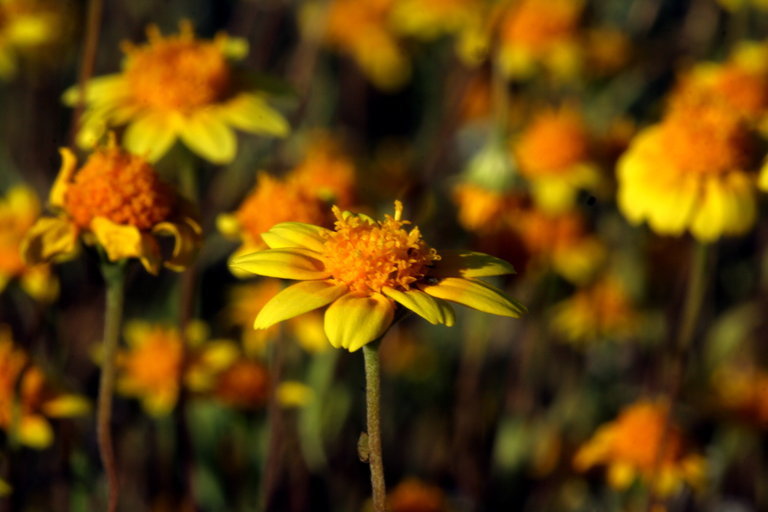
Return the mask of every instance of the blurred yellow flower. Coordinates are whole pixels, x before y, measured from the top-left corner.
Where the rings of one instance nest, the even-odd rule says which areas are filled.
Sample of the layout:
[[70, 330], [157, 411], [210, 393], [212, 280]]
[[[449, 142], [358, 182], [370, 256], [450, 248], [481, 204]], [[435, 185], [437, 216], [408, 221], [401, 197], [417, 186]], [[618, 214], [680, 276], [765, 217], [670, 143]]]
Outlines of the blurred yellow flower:
[[21, 54], [44, 47], [60, 38], [62, 17], [61, 6], [56, 2], [49, 2], [37, 0], [1, 0], [0, 5], [0, 79], [7, 79], [13, 76], [17, 69], [17, 57]]
[[[56, 211], [57, 217], [41, 217], [28, 232], [22, 246], [22, 253], [26, 261], [34, 264], [74, 255], [78, 249], [77, 240], [81, 233], [85, 242], [103, 247], [112, 262], [127, 258], [138, 258], [149, 273], [157, 274], [161, 263], [173, 270], [182, 271], [192, 260], [200, 243], [201, 228], [189, 212], [192, 208], [159, 179], [153, 168], [142, 158], [124, 151], [111, 140], [108, 146], [96, 149], [78, 171], [74, 153], [65, 148], [61, 149], [62, 166], [50, 193], [49, 203]], [[173, 254], [164, 261], [158, 240], [162, 236], [171, 236], [174, 240]]]
[[545, 110], [538, 113], [513, 144], [513, 151], [519, 164], [521, 174], [530, 181], [534, 200], [540, 208], [553, 212], [560, 212], [572, 207], [579, 189], [595, 189], [600, 183], [601, 177], [597, 168], [590, 160], [590, 141], [587, 128], [579, 112], [569, 106], [554, 110]]
[[579, 22], [583, 8], [583, 0], [514, 0], [507, 9], [501, 20], [497, 54], [498, 64], [503, 72], [512, 78], [528, 78], [542, 68], [556, 76], [567, 78], [577, 72], [580, 66], [581, 50], [578, 38]]
[[409, 79], [411, 70], [408, 58], [390, 25], [390, 21], [394, 0], [331, 0], [325, 13], [316, 5], [309, 4], [302, 13], [303, 23], [306, 34], [318, 31], [313, 25], [325, 23], [322, 35], [326, 43], [351, 57], [370, 81], [381, 89], [390, 90], [400, 87]]
[[128, 348], [118, 352], [116, 359], [116, 388], [119, 393], [140, 399], [143, 407], [147, 413], [160, 417], [170, 412], [176, 404], [182, 385], [193, 391], [208, 391], [215, 387], [217, 375], [228, 367], [238, 357], [238, 349], [233, 343], [222, 340], [206, 341], [207, 331], [193, 323], [183, 337], [178, 329], [170, 326], [139, 321], [127, 322], [124, 332]]
[[701, 456], [690, 453], [685, 449], [683, 436], [679, 428], [670, 423], [668, 406], [660, 402], [641, 400], [624, 408], [617, 419], [600, 427], [589, 442], [582, 446], [575, 456], [574, 465], [577, 470], [585, 471], [596, 465], [606, 465], [608, 469], [607, 477], [611, 486], [620, 489], [628, 488], [638, 476], [647, 486], [655, 482], [657, 492], [664, 497], [675, 494], [686, 484], [697, 487], [703, 484], [705, 473], [705, 460]]
[[54, 432], [47, 418], [54, 418], [76, 416], [86, 414], [90, 407], [86, 399], [78, 395], [58, 393], [48, 385], [44, 376], [39, 368], [29, 363], [27, 355], [19, 348], [14, 347], [10, 331], [6, 326], [0, 326], [0, 427], [24, 445], [37, 449], [46, 448], [53, 442]]
[[488, 255], [463, 251], [443, 251], [440, 255], [423, 241], [417, 226], [407, 232], [403, 227], [409, 222], [401, 220], [402, 203], [395, 201], [395, 215], [378, 222], [367, 216], [333, 209], [337, 220], [333, 231], [317, 226], [294, 222], [278, 224], [262, 235], [269, 249], [237, 257], [229, 264], [243, 271], [266, 276], [302, 281], [284, 289], [269, 301], [259, 313], [254, 323], [255, 328], [265, 328], [303, 313], [327, 306], [324, 318], [324, 330], [332, 346], [354, 351], [383, 335], [393, 322], [398, 305], [416, 313], [431, 323], [453, 325], [454, 313], [448, 301], [456, 302], [488, 313], [518, 318], [526, 309], [501, 291], [475, 278], [513, 273], [513, 269], [508, 263]]
[[42, 301], [50, 301], [58, 297], [59, 285], [57, 278], [52, 274], [50, 265], [44, 264], [30, 266], [23, 261], [20, 250], [24, 238], [39, 216], [41, 210], [39, 201], [33, 190], [23, 185], [18, 185], [11, 188], [4, 197], [0, 197], [0, 293], [4, 290], [11, 279], [18, 278], [22, 287], [30, 296]]
[[[267, 94], [248, 84], [246, 78], [237, 74], [230, 61], [244, 58], [248, 51], [246, 42], [220, 33], [212, 40], [197, 39], [190, 22], [182, 21], [179, 35], [163, 36], [154, 24], [147, 29], [148, 43], [140, 46], [125, 42], [123, 49], [126, 55], [122, 73], [95, 78], [87, 83], [86, 109], [78, 139], [82, 146], [91, 147], [106, 127], [128, 125], [123, 140], [127, 149], [152, 161], [161, 158], [178, 138], [196, 154], [214, 163], [229, 163], [236, 154], [236, 138], [233, 128], [253, 133], [283, 137], [289, 132], [288, 124], [281, 114], [267, 104]], [[77, 105], [79, 90], [73, 86], [63, 96], [68, 105]]]
[[315, 395], [312, 388], [298, 381], [287, 380], [280, 383], [276, 392], [276, 396], [279, 403], [285, 408], [297, 408], [306, 406], [311, 403]]
[[623, 285], [617, 278], [608, 276], [601, 279], [585, 288], [580, 289], [571, 297], [555, 305], [551, 322], [552, 329], [567, 341], [577, 344], [584, 345], [607, 339], [615, 339], [621, 341], [635, 334], [641, 326], [640, 320]]
[[394, 28], [400, 33], [428, 40], [441, 36], [455, 34], [463, 30], [470, 23], [474, 21], [474, 17], [483, 7], [483, 0], [395, 0], [391, 18]]
[[717, 369], [712, 378], [712, 388], [720, 405], [741, 415], [763, 428], [768, 427], [768, 372], [760, 370], [750, 365], [741, 365], [729, 364]]
[[438, 487], [424, 482], [415, 478], [408, 478], [402, 481], [389, 492], [387, 498], [387, 509], [392, 512], [446, 512], [448, 508], [444, 492]]
[[640, 131], [618, 164], [618, 205], [625, 217], [634, 225], [647, 220], [650, 227], [659, 234], [680, 236], [687, 229], [698, 239], [705, 242], [713, 241], [722, 236], [743, 234], [753, 226], [756, 214], [756, 177], [753, 172], [757, 167], [751, 135], [738, 113], [724, 103], [699, 96], [677, 98], [661, 123]]

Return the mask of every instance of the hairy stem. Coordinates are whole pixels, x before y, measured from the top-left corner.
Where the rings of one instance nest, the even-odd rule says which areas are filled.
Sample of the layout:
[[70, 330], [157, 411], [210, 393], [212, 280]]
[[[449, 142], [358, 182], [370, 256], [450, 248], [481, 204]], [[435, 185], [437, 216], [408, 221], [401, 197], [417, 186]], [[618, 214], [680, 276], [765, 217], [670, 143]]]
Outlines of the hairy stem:
[[381, 443], [380, 416], [380, 364], [378, 348], [380, 342], [376, 341], [363, 346], [366, 380], [366, 391], [367, 425], [369, 466], [371, 474], [373, 512], [386, 512], [386, 492]]

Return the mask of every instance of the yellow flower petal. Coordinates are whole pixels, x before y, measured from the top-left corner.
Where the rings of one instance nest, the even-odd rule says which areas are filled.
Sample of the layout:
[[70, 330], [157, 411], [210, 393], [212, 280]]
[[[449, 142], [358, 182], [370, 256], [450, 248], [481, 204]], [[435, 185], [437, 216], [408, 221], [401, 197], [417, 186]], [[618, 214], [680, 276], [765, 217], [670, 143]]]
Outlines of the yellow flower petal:
[[[20, 283], [25, 292], [35, 299], [44, 302], [51, 302], [58, 296], [60, 289], [58, 279], [52, 274], [49, 266], [45, 265], [30, 267], [21, 277]], [[0, 275], [0, 282], [4, 279]], [[4, 287], [0, 284], [0, 291]]]
[[[125, 95], [127, 91], [124, 78], [121, 74], [112, 74], [90, 79], [87, 83], [85, 99], [87, 103], [91, 102], [101, 104], [114, 101], [114, 99]], [[74, 85], [66, 90], [62, 96], [62, 101], [69, 106], [75, 106], [79, 100], [79, 89], [78, 85]]]
[[324, 330], [332, 346], [336, 348], [345, 348], [352, 352], [358, 350], [364, 345], [378, 338], [384, 334], [391, 324], [394, 316], [395, 306], [392, 300], [380, 294], [363, 297], [347, 294], [334, 301], [326, 311], [324, 321]]
[[128, 125], [123, 138], [123, 146], [131, 152], [143, 157], [152, 162], [159, 160], [169, 149], [177, 138], [178, 130], [171, 116], [176, 115], [160, 112], [153, 112], [142, 115]]
[[623, 463], [612, 463], [608, 469], [608, 481], [611, 486], [617, 489], [626, 489], [632, 482], [636, 475], [635, 470], [629, 464]]
[[500, 290], [481, 281], [458, 278], [448, 277], [433, 285], [420, 285], [421, 290], [435, 297], [455, 302], [484, 312], [504, 316], [519, 317], [526, 312], [526, 308], [507, 296]]
[[322, 252], [324, 247], [325, 239], [321, 234], [329, 231], [319, 226], [298, 222], [284, 222], [275, 225], [266, 232], [261, 234], [262, 239], [271, 249], [292, 248], [305, 248], [317, 252]]
[[40, 219], [31, 227], [21, 245], [20, 250], [23, 258], [27, 263], [34, 264], [45, 263], [58, 256], [72, 256], [77, 250], [78, 228], [66, 219], [46, 217]]
[[106, 251], [110, 261], [117, 261], [127, 258], [139, 258], [146, 270], [152, 274], [158, 274], [161, 260], [160, 249], [156, 241], [152, 236], [142, 232], [134, 226], [117, 224], [103, 217], [95, 217], [91, 223], [91, 230], [97, 241]]
[[711, 178], [706, 181], [703, 193], [703, 197], [698, 210], [695, 214], [691, 227], [691, 233], [700, 240], [705, 242], [709, 242], [713, 241], [723, 234], [727, 212], [726, 207], [726, 192], [716, 178]]
[[329, 277], [328, 272], [324, 270], [323, 263], [300, 249], [269, 249], [239, 256], [230, 261], [229, 265], [232, 269], [270, 277], [298, 280], [317, 280]]
[[450, 304], [440, 299], [437, 299], [419, 290], [410, 290], [405, 292], [388, 287], [384, 287], [382, 290], [385, 295], [410, 310], [414, 312], [432, 324], [444, 324], [449, 327], [453, 325], [455, 318], [454, 312]]
[[42, 404], [42, 411], [49, 417], [71, 417], [85, 415], [90, 411], [91, 407], [90, 402], [84, 397], [78, 395], [69, 394], [59, 396]]
[[62, 160], [62, 164], [58, 174], [49, 194], [49, 202], [52, 207], [59, 208], [63, 208], [65, 195], [76, 169], [77, 161], [73, 152], [67, 148], [62, 148], [59, 150]]
[[28, 415], [22, 417], [19, 425], [18, 436], [19, 440], [22, 444], [35, 449], [43, 449], [49, 446], [53, 440], [53, 431], [48, 421], [42, 415]]
[[220, 164], [231, 162], [234, 158], [236, 151], [236, 139], [232, 129], [210, 111], [202, 111], [186, 119], [181, 127], [180, 135], [185, 144], [194, 152], [213, 163]]
[[302, 407], [310, 403], [314, 397], [314, 392], [312, 388], [298, 381], [285, 381], [280, 383], [276, 391], [277, 400], [282, 406], [287, 408], [296, 407]]
[[254, 329], [265, 329], [277, 323], [324, 306], [339, 298], [347, 292], [347, 287], [332, 284], [326, 281], [305, 281], [289, 286], [270, 299], [259, 312], [254, 322]]
[[515, 273], [513, 266], [504, 260], [483, 253], [463, 250], [441, 250], [439, 252], [441, 259], [435, 263], [435, 268], [429, 272], [429, 276], [440, 277], [484, 277], [511, 274]]
[[176, 271], [182, 271], [189, 266], [197, 253], [201, 242], [201, 230], [199, 225], [193, 220], [185, 217], [184, 222], [177, 223], [173, 222], [161, 222], [154, 226], [152, 230], [152, 234], [163, 235], [168, 235], [174, 237], [174, 245], [171, 258], [165, 261], [164, 265], [170, 269]]
[[222, 108], [221, 114], [226, 121], [237, 128], [250, 133], [271, 135], [284, 138], [290, 131], [290, 126], [283, 116], [279, 112], [268, 105], [264, 97], [254, 94], [241, 94]]

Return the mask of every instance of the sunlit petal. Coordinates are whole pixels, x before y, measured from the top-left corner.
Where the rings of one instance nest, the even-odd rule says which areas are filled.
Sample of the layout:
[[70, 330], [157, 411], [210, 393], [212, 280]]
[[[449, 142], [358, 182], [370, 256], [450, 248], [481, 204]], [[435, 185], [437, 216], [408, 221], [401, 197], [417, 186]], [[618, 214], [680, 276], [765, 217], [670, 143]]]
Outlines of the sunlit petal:
[[343, 295], [347, 292], [347, 287], [335, 285], [326, 281], [305, 281], [290, 286], [281, 291], [265, 304], [256, 317], [254, 324], [254, 329], [265, 329], [277, 323], [324, 306], [329, 304]]
[[347, 294], [334, 301], [327, 309], [324, 321], [324, 328], [331, 344], [336, 348], [345, 348], [352, 352], [383, 335], [391, 324], [394, 316], [395, 309], [394, 302], [390, 299], [380, 294], [375, 294], [371, 296], [356, 296], [352, 294]]
[[435, 268], [429, 271], [429, 276], [439, 277], [483, 277], [510, 274], [516, 273], [513, 266], [504, 260], [484, 253], [462, 250], [440, 250], [439, 252], [441, 259], [435, 263]]
[[394, 300], [403, 306], [417, 314], [432, 324], [444, 324], [448, 326], [452, 325], [454, 321], [454, 313], [452, 307], [446, 302], [419, 290], [400, 291], [390, 287], [385, 287], [382, 291], [386, 296]]
[[232, 269], [270, 277], [299, 280], [315, 280], [327, 278], [329, 274], [325, 270], [321, 261], [309, 255], [307, 251], [303, 251], [299, 249], [268, 249], [238, 256], [230, 261], [229, 265]]
[[275, 225], [261, 236], [265, 243], [272, 249], [288, 248], [292, 248], [296, 247], [309, 249], [318, 252], [322, 252], [326, 240], [322, 235], [327, 229], [310, 224], [298, 222], [285, 222]]
[[435, 285], [420, 285], [421, 289], [434, 297], [455, 302], [487, 313], [512, 317], [519, 317], [526, 312], [526, 308], [504, 294], [501, 290], [481, 281], [449, 277], [441, 280]]

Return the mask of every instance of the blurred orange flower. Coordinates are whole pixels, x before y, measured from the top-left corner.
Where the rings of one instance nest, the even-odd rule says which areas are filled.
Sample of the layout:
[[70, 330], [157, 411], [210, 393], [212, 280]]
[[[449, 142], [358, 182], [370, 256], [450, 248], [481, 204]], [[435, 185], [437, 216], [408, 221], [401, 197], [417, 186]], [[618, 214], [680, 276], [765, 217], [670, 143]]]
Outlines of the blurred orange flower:
[[389, 492], [387, 498], [387, 508], [392, 512], [445, 512], [448, 510], [444, 492], [439, 487], [428, 484], [416, 478], [409, 478], [402, 481]]
[[731, 364], [719, 368], [712, 377], [713, 390], [717, 397], [718, 402], [724, 407], [737, 413], [752, 421], [762, 428], [768, 427], [768, 372], [762, 371], [750, 365], [737, 365]]

